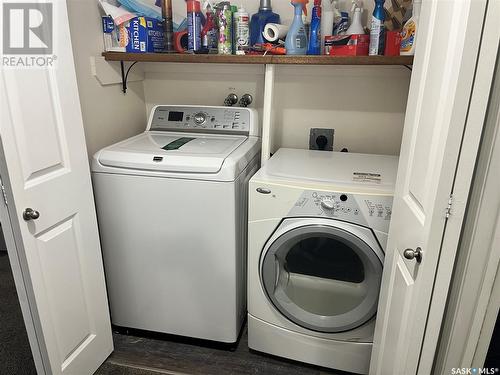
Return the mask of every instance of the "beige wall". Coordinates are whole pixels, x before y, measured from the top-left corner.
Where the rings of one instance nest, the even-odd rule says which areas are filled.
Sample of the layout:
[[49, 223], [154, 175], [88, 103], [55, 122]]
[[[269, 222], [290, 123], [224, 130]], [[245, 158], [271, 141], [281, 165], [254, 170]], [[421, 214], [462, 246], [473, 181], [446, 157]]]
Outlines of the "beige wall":
[[[345, 147], [354, 152], [399, 155], [410, 76], [410, 71], [404, 67], [353, 67], [331, 66], [326, 67], [312, 66], [278, 66], [276, 71], [275, 90], [273, 109], [273, 152], [280, 147], [308, 148], [310, 127], [335, 128], [335, 151]], [[256, 100], [252, 106], [261, 112], [263, 105], [264, 79], [263, 68], [249, 65], [150, 64], [147, 68], [144, 86], [146, 105], [148, 112], [154, 104], [166, 103], [175, 104], [193, 104], [222, 105], [224, 99], [229, 92], [235, 92], [240, 96], [245, 93], [253, 94]]]
[[102, 86], [91, 73], [90, 66], [90, 56], [98, 56], [102, 53], [103, 47], [99, 8], [96, 0], [67, 0], [70, 26], [77, 78], [84, 125], [88, 152], [90, 157], [101, 148], [117, 141], [139, 133], [144, 130], [146, 122], [144, 106], [144, 94], [142, 82], [130, 83], [127, 95], [122, 94], [119, 85]]
[[298, 66], [278, 66], [276, 75], [273, 123], [274, 127], [273, 152], [281, 146], [297, 148], [308, 148], [310, 128], [335, 128], [334, 151], [346, 147], [352, 152], [399, 155], [409, 85], [410, 71], [404, 67], [392, 67]]

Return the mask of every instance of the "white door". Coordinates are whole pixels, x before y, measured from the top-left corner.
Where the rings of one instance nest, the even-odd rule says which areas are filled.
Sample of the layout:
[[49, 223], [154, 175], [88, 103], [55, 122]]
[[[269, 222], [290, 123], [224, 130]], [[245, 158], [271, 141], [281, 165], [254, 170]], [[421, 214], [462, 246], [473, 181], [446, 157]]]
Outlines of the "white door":
[[[444, 1], [439, 0], [423, 1], [420, 18], [421, 22], [409, 96], [393, 210], [385, 261], [370, 370], [370, 374], [386, 375], [391, 374], [413, 375], [419, 371], [419, 362], [425, 329], [440, 330], [440, 321], [428, 321], [429, 308], [435, 280], [438, 263], [446, 262], [451, 273], [456, 246], [449, 259], [440, 259], [441, 246], [447, 223], [447, 208], [452, 191], [459, 157], [467, 159], [472, 171], [477, 149], [460, 154], [462, 138], [465, 126], [478, 54], [486, 2], [481, 0]], [[463, 211], [453, 217], [454, 225], [462, 225]], [[464, 190], [462, 206], [467, 199], [468, 188]]]
[[[53, 48], [57, 58], [55, 67], [15, 68], [2, 69], [0, 77], [1, 107], [0, 135], [4, 154], [2, 174], [8, 173], [7, 206], [22, 267], [24, 281], [32, 299], [30, 304], [45, 371], [49, 374], [92, 374], [113, 350], [110, 321], [94, 204], [70, 37], [66, 5], [65, 0], [55, 0], [52, 7], [54, 31]], [[25, 20], [32, 15], [24, 9]], [[30, 24], [36, 24], [36, 19], [30, 19]]]

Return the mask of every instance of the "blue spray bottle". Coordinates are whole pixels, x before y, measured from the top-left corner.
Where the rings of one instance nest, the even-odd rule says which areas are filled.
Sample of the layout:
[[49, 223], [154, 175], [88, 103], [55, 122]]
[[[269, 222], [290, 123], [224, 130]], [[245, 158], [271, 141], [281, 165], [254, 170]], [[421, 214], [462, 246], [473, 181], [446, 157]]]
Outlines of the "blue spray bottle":
[[314, 8], [313, 6], [310, 28], [309, 40], [307, 52], [308, 55], [319, 55], [321, 52], [321, 0], [314, 0]]
[[287, 34], [285, 42], [285, 47], [288, 55], [305, 55], [307, 51], [307, 36], [302, 16], [303, 11], [307, 17], [307, 9], [306, 7], [309, 0], [292, 0], [291, 3], [294, 7], [294, 18], [292, 23]]

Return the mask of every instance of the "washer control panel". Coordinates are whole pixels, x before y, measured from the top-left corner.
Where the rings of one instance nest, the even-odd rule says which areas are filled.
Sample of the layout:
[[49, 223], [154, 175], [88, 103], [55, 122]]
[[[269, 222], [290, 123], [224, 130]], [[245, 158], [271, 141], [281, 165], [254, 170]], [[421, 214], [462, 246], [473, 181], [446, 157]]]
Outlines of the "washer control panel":
[[388, 232], [392, 211], [393, 196], [377, 196], [371, 195], [349, 194], [338, 192], [312, 191], [306, 189], [301, 195], [289, 213], [289, 216], [312, 216], [329, 217], [369, 227], [384, 232]]
[[160, 106], [155, 109], [151, 122], [150, 130], [187, 131], [212, 132], [220, 132], [232, 134], [248, 134], [250, 129], [251, 114], [247, 108], [217, 107]]

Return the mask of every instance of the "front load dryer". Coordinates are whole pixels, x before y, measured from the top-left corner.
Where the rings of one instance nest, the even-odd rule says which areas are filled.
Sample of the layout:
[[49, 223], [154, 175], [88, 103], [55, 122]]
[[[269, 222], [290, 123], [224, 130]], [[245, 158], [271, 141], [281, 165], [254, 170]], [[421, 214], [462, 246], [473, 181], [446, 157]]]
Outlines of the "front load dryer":
[[317, 365], [362, 374], [368, 374], [387, 236], [391, 214], [394, 187], [398, 161], [398, 157], [334, 152], [281, 149], [250, 179], [249, 192], [248, 304], [248, 323], [249, 345], [251, 349]]
[[144, 133], [103, 149], [94, 155], [92, 173], [112, 323], [117, 326], [185, 336], [228, 343], [236, 342], [246, 314], [246, 284], [247, 196], [248, 180], [259, 167], [260, 141], [256, 110], [241, 108], [160, 105], [153, 108]]

